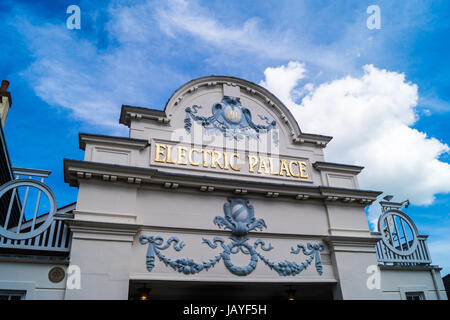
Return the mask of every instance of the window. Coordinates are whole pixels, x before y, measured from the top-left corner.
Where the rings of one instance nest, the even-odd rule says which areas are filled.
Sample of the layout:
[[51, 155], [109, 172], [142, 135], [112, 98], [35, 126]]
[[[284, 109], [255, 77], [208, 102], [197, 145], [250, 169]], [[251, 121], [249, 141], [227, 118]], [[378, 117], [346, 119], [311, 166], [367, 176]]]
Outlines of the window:
[[412, 300], [410, 301], [421, 300], [425, 300], [424, 293], [422, 292], [405, 292], [406, 300]]
[[25, 292], [23, 291], [4, 291], [0, 290], [0, 301], [15, 300], [23, 300], [25, 297]]

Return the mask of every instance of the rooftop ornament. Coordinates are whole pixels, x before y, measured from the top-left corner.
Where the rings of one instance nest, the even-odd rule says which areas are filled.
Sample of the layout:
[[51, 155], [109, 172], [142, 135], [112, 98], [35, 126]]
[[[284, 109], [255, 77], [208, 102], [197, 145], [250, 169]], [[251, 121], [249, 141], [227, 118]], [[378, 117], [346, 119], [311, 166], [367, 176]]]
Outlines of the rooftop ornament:
[[[53, 221], [57, 206], [55, 196], [50, 188], [42, 182], [29, 178], [21, 178], [6, 183], [0, 187], [0, 199], [8, 204], [6, 213], [3, 225], [0, 225], [0, 237], [4, 237], [8, 239], [19, 240], [29, 239], [42, 233], [49, 228]], [[33, 217], [29, 220], [26, 219], [25, 212], [28, 202], [29, 195], [32, 189], [37, 189], [37, 197], [34, 208], [30, 211], [33, 212]], [[41, 201], [41, 197], [42, 193], [48, 197], [50, 207], [48, 214], [42, 217], [38, 215], [39, 205]], [[19, 187], [26, 187], [23, 200], [22, 202], [19, 198]], [[16, 211], [17, 215], [17, 223], [12, 223], [11, 218]]]
[[203, 106], [194, 105], [185, 109], [186, 115], [184, 122], [186, 132], [190, 134], [192, 125], [192, 120], [202, 125], [208, 134], [221, 134], [239, 141], [245, 137], [259, 139], [260, 133], [272, 132], [272, 136], [275, 144], [278, 144], [278, 137], [276, 129], [276, 120], [271, 121], [265, 116], [258, 115], [260, 119], [266, 122], [266, 125], [258, 125], [253, 122], [251, 113], [249, 109], [242, 106], [241, 102], [239, 97], [224, 96], [220, 103], [213, 104], [212, 109], [212, 116], [206, 117], [197, 115], [198, 111]]
[[399, 255], [405, 256], [411, 254], [416, 250], [418, 243], [418, 231], [416, 226], [410, 217], [400, 209], [405, 205], [405, 209], [409, 207], [409, 199], [402, 202], [391, 202], [393, 196], [388, 196], [383, 199], [388, 201], [381, 201], [382, 211], [383, 212], [378, 221], [378, 229], [382, 235], [382, 241], [390, 250]]

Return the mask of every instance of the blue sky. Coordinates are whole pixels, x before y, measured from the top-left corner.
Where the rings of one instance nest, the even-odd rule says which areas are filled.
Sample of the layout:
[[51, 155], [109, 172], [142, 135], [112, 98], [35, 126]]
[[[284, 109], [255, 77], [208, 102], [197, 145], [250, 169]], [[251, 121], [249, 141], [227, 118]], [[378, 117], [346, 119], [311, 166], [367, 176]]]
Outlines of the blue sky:
[[[396, 195], [398, 201], [409, 197], [413, 204], [408, 210], [421, 232], [430, 235], [429, 244], [435, 263], [444, 267], [443, 275], [450, 272], [450, 196], [448, 144], [450, 140], [450, 60], [447, 55], [450, 50], [450, 1], [190, 1], [35, 1], [3, 0], [0, 15], [1, 36], [0, 69], [1, 78], [9, 80], [13, 103], [5, 128], [5, 133], [13, 165], [53, 170], [48, 182], [55, 192], [59, 206], [75, 201], [78, 189], [69, 187], [63, 180], [63, 158], [82, 159], [84, 154], [78, 147], [78, 132], [85, 132], [127, 136], [127, 128], [118, 124], [121, 103], [162, 109], [173, 90], [193, 78], [213, 74], [232, 75], [265, 85], [277, 95], [291, 108], [302, 129], [335, 136], [325, 156], [331, 161], [362, 164], [367, 167], [360, 180], [361, 187], [383, 191]], [[81, 8], [81, 30], [66, 29], [66, 8], [73, 3]], [[368, 5], [379, 5], [381, 12], [381, 29], [369, 30], [366, 25]], [[346, 116], [359, 134], [348, 133], [340, 121], [314, 115], [338, 111]], [[392, 131], [392, 143], [380, 138], [383, 134], [366, 128], [383, 128], [384, 133]], [[375, 205], [369, 212], [369, 220], [374, 221], [379, 210]]]

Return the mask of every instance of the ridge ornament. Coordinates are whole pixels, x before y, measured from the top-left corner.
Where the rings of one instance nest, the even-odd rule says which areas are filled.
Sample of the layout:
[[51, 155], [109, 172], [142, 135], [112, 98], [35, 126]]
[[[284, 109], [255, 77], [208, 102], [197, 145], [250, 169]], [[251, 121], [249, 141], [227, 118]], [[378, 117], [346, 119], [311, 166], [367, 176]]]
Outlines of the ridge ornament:
[[272, 131], [272, 137], [276, 146], [278, 143], [278, 134], [276, 128], [276, 120], [271, 121], [265, 116], [258, 115], [260, 119], [266, 122], [266, 125], [258, 125], [253, 122], [251, 113], [249, 109], [242, 106], [241, 102], [239, 97], [224, 96], [220, 103], [216, 103], [212, 105], [212, 116], [208, 117], [198, 116], [197, 113], [202, 106], [194, 105], [185, 109], [186, 114], [184, 122], [184, 127], [187, 133], [191, 133], [192, 120], [202, 125], [208, 134], [222, 134], [227, 137], [237, 140], [241, 140], [245, 137], [259, 139], [259, 134]]

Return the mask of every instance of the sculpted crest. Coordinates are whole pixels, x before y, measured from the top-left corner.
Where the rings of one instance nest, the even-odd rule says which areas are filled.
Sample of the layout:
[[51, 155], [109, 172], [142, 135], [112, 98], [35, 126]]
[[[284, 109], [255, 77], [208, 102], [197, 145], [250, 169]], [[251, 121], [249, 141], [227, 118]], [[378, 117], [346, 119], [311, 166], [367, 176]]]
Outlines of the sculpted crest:
[[212, 106], [212, 116], [208, 117], [198, 116], [197, 113], [203, 106], [194, 105], [185, 109], [186, 114], [185, 119], [185, 129], [189, 134], [192, 124], [192, 120], [202, 125], [208, 134], [221, 134], [239, 141], [245, 137], [259, 139], [259, 134], [272, 131], [275, 143], [278, 143], [278, 136], [276, 132], [276, 120], [271, 121], [265, 116], [258, 115], [261, 120], [265, 121], [265, 125], [255, 124], [252, 120], [252, 116], [250, 110], [242, 105], [239, 97], [224, 96], [220, 103], [214, 103]]

